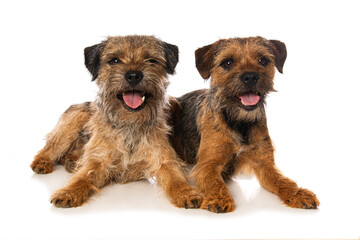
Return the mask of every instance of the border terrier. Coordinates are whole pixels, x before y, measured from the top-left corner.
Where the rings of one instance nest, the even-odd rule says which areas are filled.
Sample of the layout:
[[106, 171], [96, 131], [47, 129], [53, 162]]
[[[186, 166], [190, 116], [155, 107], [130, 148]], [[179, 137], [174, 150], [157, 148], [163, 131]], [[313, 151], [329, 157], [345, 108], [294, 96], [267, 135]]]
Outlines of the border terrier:
[[284, 176], [274, 164], [274, 149], [268, 131], [264, 105], [267, 94], [274, 91], [273, 82], [276, 68], [281, 74], [287, 53], [285, 44], [277, 40], [267, 40], [261, 37], [223, 39], [195, 50], [196, 66], [201, 76], [205, 79], [211, 78], [210, 88], [206, 90], [200, 90], [188, 93], [172, 102], [173, 106], [172, 114], [174, 129], [174, 133], [171, 141], [178, 154], [186, 163], [195, 164], [191, 174], [204, 197], [201, 208], [219, 213], [234, 211], [234, 203], [229, 190], [225, 183], [225, 180], [240, 173], [255, 174], [262, 187], [278, 196], [286, 205], [296, 208], [317, 208], [319, 202], [315, 194], [308, 190], [300, 187], [292, 180]]
[[158, 182], [163, 188], [170, 201], [177, 207], [198, 208], [202, 200], [202, 196], [194, 187], [190, 186], [183, 171], [181, 162], [169, 141], [169, 134], [170, 128], [167, 122], [169, 113], [169, 101], [165, 94], [168, 83], [167, 74], [173, 74], [178, 61], [178, 47], [167, 43], [150, 36], [126, 36], [110, 37], [99, 44], [84, 49], [85, 64], [99, 88], [96, 100], [92, 102], [75, 105], [66, 110], [55, 127], [47, 136], [46, 145], [35, 157], [31, 165], [34, 172], [42, 174], [53, 172], [53, 164], [64, 164], [67, 170], [75, 173], [66, 186], [56, 191], [51, 197], [51, 203], [58, 207], [78, 207], [87, 201], [89, 197], [111, 182], [125, 183], [155, 176]]

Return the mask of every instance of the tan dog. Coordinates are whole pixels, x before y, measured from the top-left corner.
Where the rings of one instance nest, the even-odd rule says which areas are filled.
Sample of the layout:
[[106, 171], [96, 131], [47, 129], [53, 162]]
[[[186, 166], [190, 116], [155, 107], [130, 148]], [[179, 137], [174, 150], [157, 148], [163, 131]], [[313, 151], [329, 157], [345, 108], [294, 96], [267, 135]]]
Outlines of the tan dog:
[[168, 83], [167, 74], [173, 74], [178, 61], [178, 47], [149, 36], [127, 36], [123, 37], [111, 37], [101, 43], [85, 49], [85, 64], [99, 87], [98, 96], [95, 102], [73, 105], [63, 114], [54, 130], [48, 135], [45, 147], [36, 155], [31, 167], [37, 173], [48, 173], [52, 171], [54, 164], [64, 164], [68, 171], [74, 170], [75, 174], [67, 185], [53, 194], [50, 201], [57, 207], [74, 207], [82, 205], [93, 194], [112, 181], [122, 183], [148, 178], [155, 176], [171, 201], [176, 207], [196, 208], [200, 206], [202, 197], [197, 190], [189, 185], [183, 172], [179, 160], [168, 139], [169, 128], [167, 121], [168, 102], [165, 93]]
[[261, 37], [252, 37], [250, 38], [234, 38], [218, 41], [210, 45], [200, 48], [195, 52], [197, 69], [204, 79], [211, 77], [210, 89], [194, 91], [178, 98], [178, 106], [173, 102], [173, 117], [174, 132], [172, 140], [173, 145], [178, 154], [188, 163], [195, 164], [192, 174], [195, 178], [196, 184], [205, 196], [201, 207], [214, 212], [228, 212], [234, 210], [234, 202], [224, 180], [240, 173], [254, 173], [258, 179], [262, 187], [275, 194], [288, 206], [299, 208], [317, 208], [319, 201], [311, 191], [298, 187], [296, 183], [282, 174], [274, 164], [274, 151], [268, 131], [264, 105], [267, 94], [273, 90], [273, 81], [276, 67], [281, 74], [287, 54], [285, 44], [276, 40], [267, 40]]

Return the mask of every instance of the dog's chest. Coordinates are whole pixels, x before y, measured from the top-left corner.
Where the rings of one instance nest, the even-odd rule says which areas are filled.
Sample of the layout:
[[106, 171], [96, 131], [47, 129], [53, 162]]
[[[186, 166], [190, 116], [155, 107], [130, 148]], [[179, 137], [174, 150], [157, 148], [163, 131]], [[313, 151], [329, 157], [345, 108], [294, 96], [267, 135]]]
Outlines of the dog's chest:
[[157, 151], [153, 139], [152, 139], [145, 135], [140, 136], [142, 137], [137, 137], [133, 135], [124, 135], [118, 139], [116, 149], [120, 155], [117, 158], [121, 166], [127, 171], [133, 171], [135, 167], [137, 171], [142, 171], [146, 176], [151, 174], [153, 172], [160, 166], [159, 159], [160, 159], [157, 155], [159, 151]]
[[120, 138], [117, 142], [117, 150], [118, 150], [125, 165], [134, 164], [134, 163], [143, 161], [148, 157], [150, 148], [149, 147], [147, 143], [147, 139], [144, 137], [135, 137], [132, 135], [128, 135]]
[[241, 152], [249, 148], [253, 145], [252, 132], [252, 124], [248, 123], [238, 122], [235, 124], [227, 124], [229, 125], [231, 130], [230, 133], [232, 140], [236, 146], [237, 150], [237, 152]]
[[234, 153], [238, 159], [241, 155], [243, 155], [249, 152], [253, 152], [256, 148], [257, 150], [257, 144], [251, 142], [247, 142], [245, 145], [242, 141], [238, 141], [238, 142], [234, 147]]

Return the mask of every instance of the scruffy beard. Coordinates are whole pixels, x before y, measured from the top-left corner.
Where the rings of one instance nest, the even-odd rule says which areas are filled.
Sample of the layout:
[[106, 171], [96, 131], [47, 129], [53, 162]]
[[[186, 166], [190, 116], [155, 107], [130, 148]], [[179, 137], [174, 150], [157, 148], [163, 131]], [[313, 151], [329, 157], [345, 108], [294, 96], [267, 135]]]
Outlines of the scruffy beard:
[[266, 95], [262, 95], [258, 103], [255, 107], [251, 109], [247, 109], [241, 106], [238, 101], [235, 94], [225, 94], [220, 90], [213, 88], [210, 91], [210, 95], [209, 99], [210, 105], [214, 110], [220, 111], [226, 114], [232, 121], [253, 122], [257, 122], [264, 118], [265, 114], [265, 99]]
[[226, 113], [227, 117], [233, 121], [250, 122], [258, 122], [264, 118], [265, 114], [265, 108], [264, 106], [265, 102], [264, 102], [252, 110], [246, 110], [240, 107], [239, 107], [235, 104], [228, 104], [221, 108], [220, 108], [223, 113]]
[[[165, 93], [168, 83], [166, 77], [160, 78], [156, 75], [155, 80], [152, 75], [146, 75], [140, 84], [133, 88], [129, 86], [123, 78], [123, 74], [115, 74], [98, 87], [100, 87], [96, 101], [98, 107], [103, 117], [114, 127], [121, 128], [125, 126], [127, 127], [131, 125], [138, 128], [141, 124], [142, 127], [147, 126], [151, 127], [156, 121], [168, 105], [168, 101], [165, 95]], [[138, 108], [134, 109], [129, 108], [122, 98], [123, 93], [127, 91], [131, 91], [134, 90], [144, 92], [144, 99], [142, 104]]]

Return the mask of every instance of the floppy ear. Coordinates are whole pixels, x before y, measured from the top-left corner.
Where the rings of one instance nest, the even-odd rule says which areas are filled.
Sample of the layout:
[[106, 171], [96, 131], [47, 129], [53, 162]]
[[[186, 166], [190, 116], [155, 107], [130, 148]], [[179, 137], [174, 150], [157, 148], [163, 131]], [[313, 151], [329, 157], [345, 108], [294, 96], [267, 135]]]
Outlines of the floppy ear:
[[275, 57], [275, 65], [279, 72], [282, 73], [283, 73], [283, 66], [287, 56], [287, 52], [285, 44], [283, 42], [276, 40], [270, 40], [272, 46], [271, 47], [274, 53]]
[[166, 62], [166, 66], [165, 68], [168, 74], [174, 74], [175, 70], [175, 68], [179, 60], [179, 54], [178, 47], [175, 45], [170, 44], [165, 42], [162, 42], [162, 44], [165, 56]]
[[209, 45], [199, 48], [195, 51], [195, 57], [196, 67], [200, 74], [204, 79], [208, 79], [210, 76], [210, 71], [212, 67], [214, 57], [213, 44]]
[[105, 44], [101, 43], [86, 48], [84, 49], [85, 65], [89, 71], [92, 75], [92, 81], [93, 81], [98, 77], [98, 73], [100, 65], [100, 58], [103, 51], [104, 45]]

